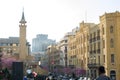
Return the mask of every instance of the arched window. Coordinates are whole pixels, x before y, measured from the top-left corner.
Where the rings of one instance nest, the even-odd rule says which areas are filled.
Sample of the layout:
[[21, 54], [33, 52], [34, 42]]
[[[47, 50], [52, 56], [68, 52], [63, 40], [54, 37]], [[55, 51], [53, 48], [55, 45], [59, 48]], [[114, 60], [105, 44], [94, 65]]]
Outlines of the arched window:
[[112, 80], [116, 80], [116, 74], [115, 70], [111, 70], [110, 73], [110, 77]]
[[104, 27], [103, 26], [102, 30], [103, 36], [105, 32]]
[[97, 36], [100, 36], [100, 30], [97, 30]]
[[104, 36], [104, 25], [102, 23], [102, 33]]
[[113, 33], [113, 26], [110, 26], [110, 33]]
[[112, 38], [110, 41], [110, 47], [113, 48], [114, 46], [114, 42]]
[[114, 63], [115, 61], [115, 55], [113, 54], [111, 54], [111, 63]]

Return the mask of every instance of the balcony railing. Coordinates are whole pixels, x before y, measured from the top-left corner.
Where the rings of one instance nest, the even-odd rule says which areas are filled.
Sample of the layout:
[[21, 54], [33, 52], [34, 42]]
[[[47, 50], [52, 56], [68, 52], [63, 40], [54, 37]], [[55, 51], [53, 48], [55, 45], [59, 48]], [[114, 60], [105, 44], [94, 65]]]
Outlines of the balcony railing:
[[96, 50], [93, 50], [94, 53], [96, 53]]
[[89, 43], [92, 43], [92, 39], [88, 40], [91, 42]]
[[101, 65], [100, 64], [96, 63], [88, 63], [88, 68], [97, 68]]
[[97, 49], [97, 53], [100, 53], [100, 49]]
[[100, 36], [97, 36], [97, 40], [100, 40]]

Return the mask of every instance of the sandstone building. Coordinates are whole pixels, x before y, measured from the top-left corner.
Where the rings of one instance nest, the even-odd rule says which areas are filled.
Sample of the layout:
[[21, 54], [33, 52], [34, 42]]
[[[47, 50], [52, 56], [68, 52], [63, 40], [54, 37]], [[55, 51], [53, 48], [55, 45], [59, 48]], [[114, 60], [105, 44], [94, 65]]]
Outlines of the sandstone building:
[[119, 40], [120, 42], [120, 12], [117, 11], [113, 13], [105, 13], [104, 15], [100, 16], [100, 23], [98, 24], [90, 23], [86, 23], [84, 22], [80, 23], [80, 27], [79, 30], [76, 31], [75, 35], [69, 37], [68, 44], [68, 51], [69, 65], [75, 65], [75, 67], [79, 67], [86, 70], [86, 76], [89, 76], [94, 78], [98, 76], [98, 72], [97, 70], [100, 65], [101, 65], [105, 66], [106, 70], [106, 74], [112, 78], [113, 79], [118, 80], [120, 79], [119, 74], [120, 76], [120, 63], [118, 62], [120, 57], [120, 48], [119, 50], [120, 45]]

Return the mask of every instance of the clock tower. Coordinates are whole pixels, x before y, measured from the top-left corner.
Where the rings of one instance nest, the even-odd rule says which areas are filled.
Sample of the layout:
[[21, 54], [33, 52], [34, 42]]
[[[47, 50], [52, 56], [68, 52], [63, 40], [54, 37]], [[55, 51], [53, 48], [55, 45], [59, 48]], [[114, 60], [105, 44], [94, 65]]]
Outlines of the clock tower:
[[19, 29], [20, 33], [19, 31], [19, 45], [20, 43], [19, 47], [20, 45], [19, 50], [19, 59], [21, 60], [25, 60], [27, 55], [27, 46], [26, 33], [26, 26], [27, 28], [26, 23], [28, 22], [25, 21], [24, 10], [22, 13], [22, 17], [19, 23], [20, 23], [19, 26], [20, 31]]

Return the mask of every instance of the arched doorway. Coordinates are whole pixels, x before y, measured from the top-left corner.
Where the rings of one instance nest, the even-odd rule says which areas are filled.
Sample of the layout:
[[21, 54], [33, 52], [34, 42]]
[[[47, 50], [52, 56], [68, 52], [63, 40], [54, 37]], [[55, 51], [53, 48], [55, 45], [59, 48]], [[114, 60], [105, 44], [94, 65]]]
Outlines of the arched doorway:
[[110, 77], [112, 80], [116, 80], [116, 72], [113, 70], [111, 70], [110, 73]]

